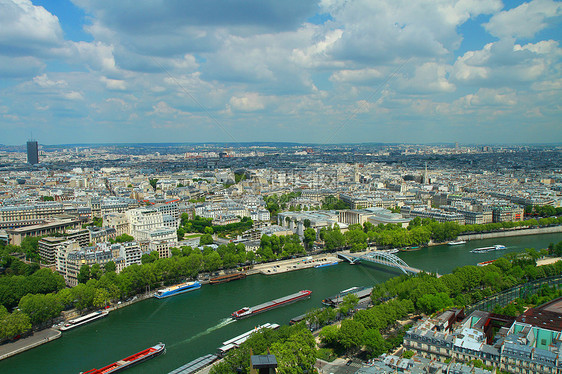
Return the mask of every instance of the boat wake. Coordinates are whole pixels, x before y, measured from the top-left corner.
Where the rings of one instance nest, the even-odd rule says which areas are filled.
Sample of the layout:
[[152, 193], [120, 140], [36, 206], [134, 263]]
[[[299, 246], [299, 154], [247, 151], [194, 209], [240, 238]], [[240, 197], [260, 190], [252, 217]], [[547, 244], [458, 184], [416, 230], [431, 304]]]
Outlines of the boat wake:
[[149, 320], [153, 317], [164, 307], [168, 300], [165, 300], [161, 302], [159, 307], [154, 310], [147, 318], [147, 320]]
[[190, 337], [187, 339], [177, 343], [177, 344], [172, 345], [172, 347], [183, 343], [188, 343], [201, 337], [209, 334], [214, 331], [226, 326], [236, 321], [236, 320], [230, 317], [228, 318], [222, 319], [217, 325], [210, 327], [203, 331], [195, 335]]

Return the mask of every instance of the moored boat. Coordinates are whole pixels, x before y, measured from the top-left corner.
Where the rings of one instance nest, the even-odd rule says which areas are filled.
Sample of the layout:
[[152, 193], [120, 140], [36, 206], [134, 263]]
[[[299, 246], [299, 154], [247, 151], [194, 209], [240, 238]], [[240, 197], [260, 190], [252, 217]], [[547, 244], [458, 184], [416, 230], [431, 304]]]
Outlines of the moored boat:
[[78, 318], [72, 319], [64, 323], [65, 324], [58, 329], [64, 331], [80, 326], [93, 321], [107, 316], [110, 312], [103, 310], [97, 311]]
[[210, 284], [217, 284], [229, 282], [235, 280], [243, 279], [246, 278], [246, 273], [240, 272], [241, 273], [236, 273], [228, 274], [212, 278], [209, 281]]
[[308, 290], [302, 290], [298, 292], [278, 299], [277, 299], [261, 304], [251, 307], [245, 307], [236, 311], [231, 314], [232, 317], [236, 319], [241, 319], [279, 307], [310, 297], [312, 292]]
[[470, 252], [475, 253], [485, 253], [487, 252], [501, 250], [506, 249], [506, 247], [502, 245], [493, 245], [493, 246], [477, 248], [470, 251]]
[[343, 302], [344, 296], [351, 294], [356, 295], [360, 302], [370, 297], [372, 289], [373, 288], [364, 286], [362, 287], [354, 287], [346, 289], [335, 295], [322, 300], [322, 304], [326, 306], [332, 307], [336, 307]]
[[395, 248], [392, 249], [384, 250], [379, 251], [381, 252], [388, 253], [388, 254], [392, 254], [399, 253], [400, 251], [399, 249]]
[[454, 241], [447, 243], [449, 246], [453, 246], [458, 245], [466, 244], [466, 241], [460, 240], [458, 241]]
[[154, 297], [159, 298], [164, 298], [191, 291], [201, 288], [201, 284], [197, 281], [192, 282], [186, 282], [162, 289], [155, 292]]
[[81, 373], [84, 374], [107, 374], [119, 372], [128, 368], [134, 365], [138, 364], [147, 360], [155, 357], [165, 352], [165, 344], [159, 342], [158, 344], [149, 348], [143, 350], [135, 354], [115, 362], [100, 369], [92, 369], [88, 371]]
[[476, 265], [481, 267], [489, 265], [496, 261], [496, 259], [493, 260], [485, 261], [477, 263], [478, 264]]
[[320, 268], [336, 265], [338, 264], [338, 261], [334, 261], [330, 262], [321, 264], [314, 265], [314, 268]]
[[218, 348], [218, 353], [221, 357], [230, 350], [239, 347], [243, 343], [253, 334], [263, 329], [274, 329], [272, 330], [279, 329], [280, 325], [273, 323], [265, 323], [264, 325], [258, 326], [251, 330], [245, 333], [223, 342], [223, 346]]

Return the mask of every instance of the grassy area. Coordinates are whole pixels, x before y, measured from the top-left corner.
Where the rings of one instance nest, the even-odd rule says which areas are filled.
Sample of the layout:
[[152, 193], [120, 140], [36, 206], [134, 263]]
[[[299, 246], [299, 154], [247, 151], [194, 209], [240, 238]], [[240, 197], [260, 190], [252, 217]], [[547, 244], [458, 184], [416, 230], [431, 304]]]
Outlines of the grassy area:
[[200, 237], [204, 234], [196, 233], [198, 234], [194, 234], [186, 235], [185, 234], [184, 239], [186, 239]]
[[337, 355], [332, 348], [319, 348], [317, 352], [317, 358], [321, 359], [325, 361], [331, 362], [337, 358], [338, 357]]

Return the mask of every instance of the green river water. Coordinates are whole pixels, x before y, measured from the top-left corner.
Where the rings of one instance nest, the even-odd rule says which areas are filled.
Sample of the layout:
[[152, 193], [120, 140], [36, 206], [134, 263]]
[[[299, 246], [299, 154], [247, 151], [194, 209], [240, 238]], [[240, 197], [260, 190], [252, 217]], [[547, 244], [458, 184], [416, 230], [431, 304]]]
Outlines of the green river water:
[[[319, 269], [308, 269], [269, 276], [255, 275], [242, 280], [215, 286], [205, 285], [199, 290], [160, 300], [152, 298], [112, 312], [107, 317], [67, 332], [59, 339], [0, 362], [0, 373], [70, 373], [75, 374], [95, 368], [99, 368], [160, 342], [166, 343], [167, 353], [130, 369], [126, 373], [166, 373], [198, 357], [215, 352], [222, 342], [266, 322], [286, 324], [294, 317], [321, 306], [321, 300], [351, 286], [372, 286], [400, 274], [397, 270], [365, 264], [350, 266], [346, 262], [338, 265]], [[562, 241], [562, 233], [473, 241], [461, 246], [436, 246], [412, 252], [402, 252], [398, 254], [408, 265], [428, 271], [443, 274], [450, 273], [456, 266], [473, 265], [479, 262], [497, 258], [508, 252], [521, 250], [525, 248], [546, 248], [550, 242]], [[238, 321], [233, 321], [228, 317], [232, 312], [242, 307], [255, 305], [296, 292], [302, 289], [312, 290], [312, 298]], [[502, 251], [475, 254], [468, 252], [474, 248], [488, 246], [501, 243], [508, 248]]]

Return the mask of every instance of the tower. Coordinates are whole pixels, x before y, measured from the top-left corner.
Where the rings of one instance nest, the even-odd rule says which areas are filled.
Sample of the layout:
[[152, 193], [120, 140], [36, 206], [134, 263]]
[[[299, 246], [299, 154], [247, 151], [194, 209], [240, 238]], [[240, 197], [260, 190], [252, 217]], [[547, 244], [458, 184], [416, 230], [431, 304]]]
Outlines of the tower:
[[29, 140], [27, 143], [27, 162], [30, 164], [34, 165], [39, 163], [38, 144], [38, 142], [33, 140]]

